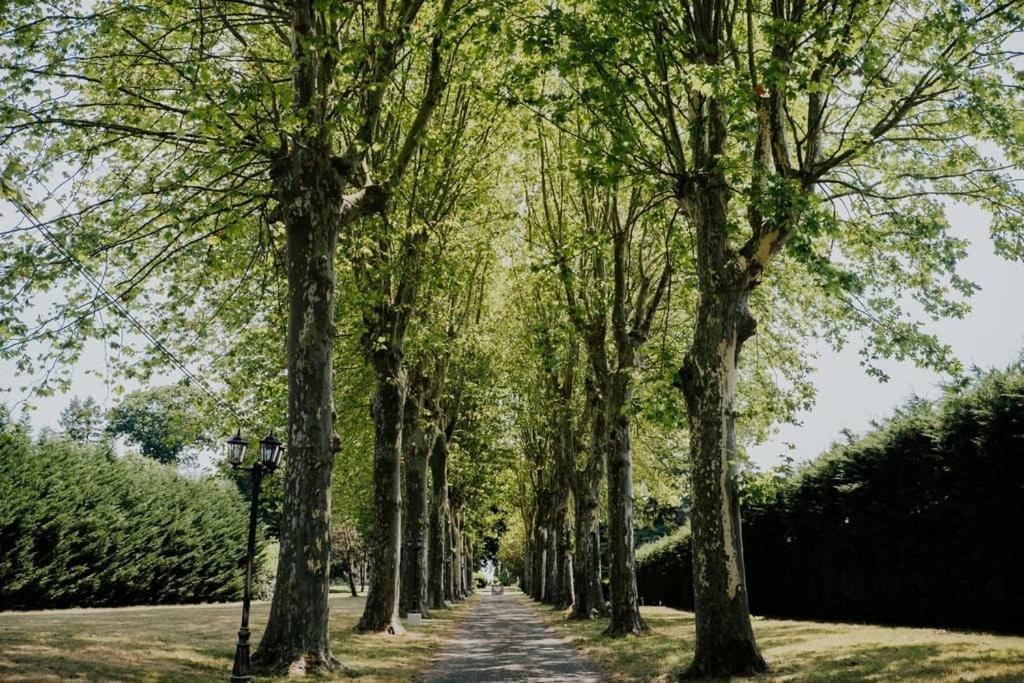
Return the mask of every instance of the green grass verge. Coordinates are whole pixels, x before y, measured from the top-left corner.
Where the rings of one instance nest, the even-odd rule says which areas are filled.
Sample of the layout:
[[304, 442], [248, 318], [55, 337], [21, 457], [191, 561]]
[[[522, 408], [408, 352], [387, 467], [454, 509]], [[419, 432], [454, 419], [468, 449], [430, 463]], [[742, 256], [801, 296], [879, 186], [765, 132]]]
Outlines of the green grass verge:
[[[0, 613], [0, 681], [32, 681], [78, 679], [110, 681], [226, 681], [230, 673], [241, 604], [55, 610]], [[409, 681], [424, 668], [473, 599], [456, 605], [453, 609], [433, 612], [423, 625], [400, 636], [356, 633], [353, 628], [362, 612], [365, 599], [333, 595], [330, 600], [332, 648], [335, 656], [358, 673], [360, 682]], [[259, 641], [269, 609], [268, 602], [257, 602], [252, 609], [253, 643]]]
[[[754, 618], [756, 638], [772, 671], [756, 680], [835, 683], [869, 681], [905, 681], [927, 683], [962, 681], [985, 681], [991, 683], [1024, 683], [1024, 637], [1018, 637], [929, 629], [765, 619]], [[602, 636], [606, 621], [567, 621], [565, 613], [542, 606], [523, 596], [548, 625], [604, 670], [612, 681], [670, 682], [691, 661], [694, 645], [694, 614], [662, 607], [645, 607], [641, 610], [651, 632], [645, 635], [614, 639]]]

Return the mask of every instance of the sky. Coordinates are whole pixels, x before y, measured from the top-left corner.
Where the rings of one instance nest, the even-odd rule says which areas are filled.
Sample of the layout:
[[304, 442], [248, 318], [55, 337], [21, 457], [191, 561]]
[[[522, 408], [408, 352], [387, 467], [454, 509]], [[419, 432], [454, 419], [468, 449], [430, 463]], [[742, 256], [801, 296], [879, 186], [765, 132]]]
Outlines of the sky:
[[[943, 377], [907, 362], [888, 362], [881, 364], [891, 377], [885, 384], [867, 375], [860, 365], [857, 344], [851, 344], [838, 354], [824, 345], [811, 346], [818, 353], [813, 380], [818, 392], [815, 406], [798, 416], [800, 424], [784, 425], [766, 442], [748, 450], [755, 464], [765, 467], [778, 463], [783, 455], [806, 461], [823, 452], [847, 428], [859, 434], [869, 429], [872, 420], [883, 419], [910, 396], [937, 397]], [[966, 367], [1004, 367], [1018, 357], [1024, 347], [1024, 307], [1020, 304], [1019, 293], [1024, 292], [1024, 264], [1009, 262], [994, 254], [988, 236], [988, 220], [983, 212], [969, 207], [952, 206], [948, 212], [955, 232], [971, 241], [968, 256], [961, 264], [961, 274], [982, 287], [972, 299], [972, 312], [962, 320], [945, 320], [929, 327], [953, 348]], [[101, 345], [92, 342], [74, 369], [74, 387], [70, 394], [35, 399], [31, 420], [36, 429], [57, 426], [60, 413], [72, 395], [93, 397], [106, 409], [119, 401], [113, 385], [103, 378], [104, 362]], [[13, 363], [0, 360], [0, 401], [12, 406], [21, 398], [20, 389], [32, 382], [32, 378], [15, 376]], [[178, 380], [176, 371], [155, 379], [157, 385]], [[126, 384], [128, 390], [138, 385]]]
[[[817, 399], [813, 407], [799, 416], [800, 424], [782, 426], [772, 439], [747, 450], [753, 461], [763, 468], [778, 463], [784, 454], [800, 461], [812, 459], [840, 439], [843, 428], [860, 434], [869, 430], [872, 421], [884, 418], [911, 396], [933, 398], [939, 395], [944, 376], [914, 366], [911, 362], [884, 362], [879, 365], [890, 375], [889, 382], [882, 383], [866, 374], [860, 364], [857, 344], [851, 344], [838, 354], [823, 343], [811, 346], [818, 354], [812, 380], [817, 389]], [[1024, 286], [1024, 264], [1005, 260], [994, 253], [988, 234], [989, 217], [979, 209], [954, 204], [947, 211], [954, 234], [970, 241], [967, 258], [960, 263], [960, 274], [982, 288], [971, 298], [972, 312], [963, 319], [942, 321], [926, 326], [952, 348], [965, 367], [1004, 367], [1019, 357], [1024, 347], [1024, 307], [1020, 299]]]

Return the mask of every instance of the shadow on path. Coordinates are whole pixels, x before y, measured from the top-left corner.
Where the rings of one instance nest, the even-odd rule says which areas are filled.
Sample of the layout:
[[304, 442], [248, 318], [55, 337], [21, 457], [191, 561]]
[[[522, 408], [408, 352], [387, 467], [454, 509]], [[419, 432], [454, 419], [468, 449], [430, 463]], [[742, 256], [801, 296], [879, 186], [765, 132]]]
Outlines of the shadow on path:
[[500, 595], [485, 594], [468, 614], [464, 616], [452, 637], [441, 649], [438, 660], [420, 678], [425, 683], [442, 683], [528, 681], [599, 683], [603, 680], [598, 670], [581, 658], [572, 646], [547, 629], [529, 608], [518, 603], [513, 594]]

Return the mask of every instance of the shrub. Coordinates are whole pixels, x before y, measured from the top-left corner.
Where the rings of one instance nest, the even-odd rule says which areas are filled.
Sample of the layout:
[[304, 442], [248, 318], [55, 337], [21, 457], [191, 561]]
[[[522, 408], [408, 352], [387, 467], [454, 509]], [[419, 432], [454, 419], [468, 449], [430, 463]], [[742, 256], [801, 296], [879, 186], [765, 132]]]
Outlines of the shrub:
[[218, 601], [240, 598], [243, 578], [240, 563], [246, 544], [247, 506], [231, 484], [216, 479], [186, 479], [170, 468], [139, 457], [114, 458], [109, 452], [63, 440], [34, 445], [21, 433], [0, 434], [0, 582], [0, 604], [7, 608], [37, 608]]
[[641, 599], [644, 604], [657, 605], [666, 605], [686, 609], [692, 609], [693, 601], [693, 591], [690, 546], [690, 527], [686, 525], [663, 537], [638, 547], [636, 554], [637, 576], [638, 584], [641, 588]]
[[477, 588], [482, 589], [488, 587], [488, 581], [486, 575], [481, 572], [477, 572], [473, 574], [473, 580]]
[[[1024, 631], [1024, 599], [1020, 570], [1024, 559], [1018, 533], [1024, 526], [1024, 373], [1014, 370], [990, 373], [966, 391], [933, 403], [915, 400], [873, 432], [835, 447], [795, 475], [772, 496], [753, 496], [745, 503], [743, 532], [748, 588], [754, 613], [792, 617]], [[646, 602], [693, 608], [688, 537], [680, 534], [637, 549], [640, 594]]]

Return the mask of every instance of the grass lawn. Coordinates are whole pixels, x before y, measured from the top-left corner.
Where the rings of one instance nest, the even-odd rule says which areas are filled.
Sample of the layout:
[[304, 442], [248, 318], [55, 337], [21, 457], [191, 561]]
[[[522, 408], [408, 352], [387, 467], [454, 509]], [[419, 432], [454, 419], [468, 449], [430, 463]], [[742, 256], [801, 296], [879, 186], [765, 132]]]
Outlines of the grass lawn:
[[[62, 680], [72, 678], [95, 680], [226, 681], [231, 671], [241, 603], [216, 605], [79, 609], [0, 613], [0, 681]], [[451, 610], [434, 612], [424, 625], [398, 637], [378, 634], [362, 635], [352, 631], [363, 609], [364, 599], [331, 595], [331, 644], [336, 657], [360, 673], [359, 681], [408, 681], [423, 668], [469, 603], [465, 601]], [[253, 603], [252, 615], [253, 643], [258, 642], [269, 610], [269, 602]]]
[[[772, 671], [758, 681], [909, 681], [925, 683], [951, 681], [1024, 682], [1024, 638], [923, 628], [906, 628], [754, 618], [754, 627], [758, 641]], [[605, 670], [613, 681], [669, 681], [691, 661], [694, 644], [694, 614], [662, 607], [644, 607], [641, 612], [652, 631], [647, 635], [615, 639], [601, 637], [605, 622], [568, 622], [564, 614], [534, 603], [523, 595], [549, 625]]]

